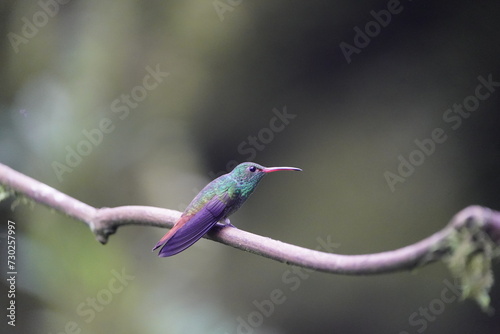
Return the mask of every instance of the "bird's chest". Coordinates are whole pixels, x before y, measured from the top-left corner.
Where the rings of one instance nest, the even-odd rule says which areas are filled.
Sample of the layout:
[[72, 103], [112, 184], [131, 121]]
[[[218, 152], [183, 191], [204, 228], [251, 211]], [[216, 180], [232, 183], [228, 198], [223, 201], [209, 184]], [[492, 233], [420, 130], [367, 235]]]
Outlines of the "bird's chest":
[[228, 210], [227, 210], [225, 215], [226, 217], [230, 215], [239, 209], [246, 200], [247, 198], [241, 188], [237, 187], [233, 189], [229, 197]]

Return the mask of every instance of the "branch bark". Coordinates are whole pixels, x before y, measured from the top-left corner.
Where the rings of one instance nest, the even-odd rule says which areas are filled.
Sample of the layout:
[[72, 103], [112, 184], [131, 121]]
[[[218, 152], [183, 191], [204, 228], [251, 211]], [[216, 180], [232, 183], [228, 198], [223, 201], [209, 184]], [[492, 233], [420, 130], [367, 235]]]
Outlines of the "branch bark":
[[[418, 242], [399, 249], [379, 253], [359, 255], [343, 255], [323, 252], [304, 248], [257, 235], [235, 228], [217, 225], [204, 237], [224, 244], [281, 262], [323, 272], [354, 275], [379, 274], [412, 269], [446, 257], [453, 253], [453, 242], [456, 238], [457, 232], [466, 230], [474, 234], [473, 238], [477, 239], [477, 233], [481, 233], [497, 250], [500, 243], [500, 213], [481, 206], [469, 206], [456, 214], [442, 230]], [[0, 163], [0, 182], [5, 190], [17, 197], [21, 196], [51, 208], [87, 224], [95, 235], [98, 241], [105, 244], [111, 234], [115, 233], [118, 227], [129, 224], [171, 228], [182, 213], [178, 211], [144, 206], [126, 206], [111, 208], [94, 208], [49, 186], [16, 171]], [[471, 253], [484, 250], [485, 244], [478, 244]]]

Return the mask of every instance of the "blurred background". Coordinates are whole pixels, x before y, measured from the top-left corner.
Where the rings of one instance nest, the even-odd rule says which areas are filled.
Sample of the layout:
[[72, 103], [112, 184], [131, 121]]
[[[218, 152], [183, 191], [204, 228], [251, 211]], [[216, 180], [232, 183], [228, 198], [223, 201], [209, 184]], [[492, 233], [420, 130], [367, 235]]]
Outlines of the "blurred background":
[[[397, 248], [417, 241], [441, 229], [460, 209], [475, 203], [500, 210], [500, 137], [498, 129], [500, 118], [500, 4], [496, 1], [358, 1], [145, 1], [18, 0], [0, 3], [0, 162], [96, 207], [147, 205], [182, 210], [208, 181], [232, 168], [236, 162], [251, 160], [267, 166], [288, 165], [303, 168], [303, 173], [277, 173], [265, 179], [245, 206], [232, 217], [232, 223], [244, 230], [308, 248], [317, 248], [326, 239], [335, 244], [334, 251], [343, 254], [371, 253]], [[10, 327], [2, 314], [1, 333], [375, 333], [499, 333], [500, 290], [498, 284], [491, 289], [492, 305], [498, 313], [489, 317], [472, 301], [459, 302], [453, 291], [454, 280], [442, 263], [431, 265], [416, 271], [369, 277], [354, 277], [302, 271], [207, 240], [174, 257], [160, 260], [150, 249], [167, 230], [136, 226], [120, 228], [105, 247], [97, 242], [87, 226], [38, 205], [26, 205], [9, 199], [0, 203], [1, 227], [1, 310], [7, 308], [6, 229], [8, 219], [16, 223], [17, 256], [16, 327]], [[428, 144], [436, 128], [442, 143]], [[415, 143], [427, 142], [427, 154]], [[265, 302], [280, 294], [279, 303]], [[498, 281], [500, 268], [497, 262], [494, 269]]]

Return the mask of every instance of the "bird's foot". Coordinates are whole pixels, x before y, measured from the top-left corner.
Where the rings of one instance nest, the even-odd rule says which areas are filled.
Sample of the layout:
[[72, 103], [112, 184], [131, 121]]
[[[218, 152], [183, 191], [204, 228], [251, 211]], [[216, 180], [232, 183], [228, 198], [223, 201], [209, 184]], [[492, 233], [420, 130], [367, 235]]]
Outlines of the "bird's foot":
[[218, 224], [222, 225], [224, 227], [229, 227], [238, 228], [232, 224], [231, 223], [229, 219], [227, 218], [222, 221], [218, 222]]

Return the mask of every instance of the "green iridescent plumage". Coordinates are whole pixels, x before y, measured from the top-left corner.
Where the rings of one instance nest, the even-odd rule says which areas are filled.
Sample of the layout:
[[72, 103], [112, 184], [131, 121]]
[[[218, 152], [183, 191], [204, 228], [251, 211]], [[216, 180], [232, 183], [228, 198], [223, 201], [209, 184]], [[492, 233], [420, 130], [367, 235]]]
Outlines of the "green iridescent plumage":
[[257, 185], [266, 174], [271, 172], [283, 170], [291, 170], [300, 171], [300, 169], [292, 167], [276, 167], [268, 168], [252, 162], [246, 162], [238, 165], [231, 172], [220, 177], [214, 180], [202, 189], [198, 195], [193, 199], [174, 226], [156, 245], [153, 250], [162, 246], [159, 256], [170, 256], [176, 254], [190, 246], [204, 235], [214, 225], [220, 221], [228, 222], [227, 218], [233, 213], [238, 210], [253, 192]]
[[[253, 163], [243, 163], [234, 168], [232, 172], [221, 176], [210, 183], [202, 189], [185, 210], [185, 214], [191, 214], [196, 212], [211, 199], [216, 196], [228, 206], [228, 216], [238, 210], [253, 192], [258, 184], [267, 173], [261, 171], [266, 167]], [[250, 167], [254, 167], [255, 171], [251, 172]]]

